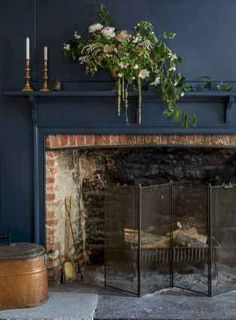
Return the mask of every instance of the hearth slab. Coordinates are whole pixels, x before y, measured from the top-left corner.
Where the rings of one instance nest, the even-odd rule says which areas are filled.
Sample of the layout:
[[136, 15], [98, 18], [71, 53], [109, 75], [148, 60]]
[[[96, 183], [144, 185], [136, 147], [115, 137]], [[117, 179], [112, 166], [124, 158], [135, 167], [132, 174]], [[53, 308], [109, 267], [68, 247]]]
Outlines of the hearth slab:
[[49, 298], [48, 302], [37, 307], [24, 309], [12, 310], [0, 311], [0, 320], [16, 320], [59, 320], [90, 320], [94, 319], [95, 310], [97, 306], [98, 299], [98, 295], [90, 291], [87, 293], [83, 293], [76, 290], [73, 286], [70, 288], [67, 287], [62, 289], [51, 289], [49, 293]]
[[139, 298], [125, 295], [117, 291], [74, 283], [50, 288], [50, 298], [48, 302], [38, 307], [28, 309], [0, 311], [0, 320], [59, 320], [112, 320], [126, 320], [133, 319], [142, 320], [146, 319], [165, 320], [231, 320], [236, 319], [236, 291], [234, 291], [211, 298], [209, 298], [178, 289], [166, 289], [153, 294], [149, 294]]
[[149, 294], [140, 298], [123, 296], [106, 296], [108, 295], [99, 296], [98, 304], [95, 316], [95, 320], [126, 320], [130, 319], [149, 320], [207, 320], [232, 320], [236, 319], [236, 291], [235, 291], [210, 298], [194, 294], [190, 292], [175, 288], [173, 289], [160, 291], [154, 294]]

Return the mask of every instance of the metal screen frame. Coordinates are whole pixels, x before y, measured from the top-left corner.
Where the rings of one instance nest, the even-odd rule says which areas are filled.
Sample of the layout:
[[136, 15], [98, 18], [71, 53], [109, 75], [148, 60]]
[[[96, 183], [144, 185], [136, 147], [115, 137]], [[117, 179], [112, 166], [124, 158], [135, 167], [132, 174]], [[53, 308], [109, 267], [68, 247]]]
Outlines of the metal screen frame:
[[[169, 187], [170, 197], [170, 208], [169, 212], [170, 218], [170, 224], [169, 228], [170, 232], [170, 248], [167, 248], [166, 251], [168, 255], [169, 267], [169, 278], [170, 288], [174, 287], [178, 287], [187, 290], [209, 296], [210, 297], [223, 293], [223, 292], [214, 293], [212, 287], [212, 269], [214, 262], [215, 257], [212, 239], [213, 228], [212, 224], [213, 210], [213, 194], [215, 186], [210, 185], [209, 183], [208, 187], [205, 185], [207, 201], [206, 224], [206, 229], [208, 241], [203, 253], [207, 269], [206, 281], [207, 285], [207, 292], [199, 292], [199, 291], [181, 287], [175, 285], [174, 276], [174, 261], [176, 253], [173, 244], [173, 223], [175, 214], [173, 194], [174, 190], [174, 186], [179, 184], [171, 181], [170, 183], [158, 185], [154, 185], [146, 187], [142, 187], [141, 185], [127, 188], [134, 188], [137, 198], [135, 201], [137, 205], [136, 209], [138, 233], [137, 254], [137, 284], [136, 293], [132, 292], [128, 290], [122, 290], [124, 292], [131, 294], [136, 295], [140, 297], [142, 294], [142, 278], [143, 268], [142, 255], [143, 251], [142, 246], [142, 214], [143, 188], [153, 187], [157, 188], [164, 185]], [[108, 284], [107, 279], [107, 259], [105, 259], [105, 286], [115, 289], [121, 290], [121, 289], [115, 287]], [[105, 258], [106, 256], [107, 244], [105, 239]], [[125, 188], [121, 186], [122, 187], [115, 187], [115, 191], [118, 188]], [[231, 289], [226, 291], [227, 292], [235, 289]], [[113, 189], [108, 192], [112, 193]], [[217, 186], [223, 188], [225, 186]], [[105, 222], [105, 230], [106, 228], [106, 220]]]

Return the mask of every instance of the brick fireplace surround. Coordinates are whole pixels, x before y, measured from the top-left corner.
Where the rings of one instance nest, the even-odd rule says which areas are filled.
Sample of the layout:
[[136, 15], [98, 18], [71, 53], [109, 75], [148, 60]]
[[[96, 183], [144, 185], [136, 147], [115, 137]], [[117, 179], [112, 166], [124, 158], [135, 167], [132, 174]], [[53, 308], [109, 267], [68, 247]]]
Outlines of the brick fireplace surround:
[[58, 213], [58, 209], [62, 204], [58, 202], [56, 194], [60, 187], [57, 181], [58, 170], [57, 155], [58, 150], [73, 148], [87, 147], [118, 146], [130, 146], [134, 145], [139, 146], [182, 146], [195, 147], [199, 146], [216, 147], [236, 147], [236, 135], [48, 135], [46, 139], [46, 201], [45, 226], [46, 224], [46, 244], [48, 252], [53, 252], [48, 257], [49, 278], [52, 280], [58, 280], [60, 269], [60, 249], [61, 247], [60, 238], [56, 232], [59, 221]]

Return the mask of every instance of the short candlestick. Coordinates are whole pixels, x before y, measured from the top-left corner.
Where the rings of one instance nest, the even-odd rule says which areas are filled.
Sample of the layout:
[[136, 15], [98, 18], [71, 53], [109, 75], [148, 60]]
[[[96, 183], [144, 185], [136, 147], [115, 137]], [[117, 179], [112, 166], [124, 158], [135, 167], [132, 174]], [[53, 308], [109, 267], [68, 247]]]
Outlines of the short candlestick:
[[39, 90], [42, 92], [46, 92], [50, 91], [48, 87], [48, 60], [44, 60], [43, 73], [43, 85], [41, 89]]

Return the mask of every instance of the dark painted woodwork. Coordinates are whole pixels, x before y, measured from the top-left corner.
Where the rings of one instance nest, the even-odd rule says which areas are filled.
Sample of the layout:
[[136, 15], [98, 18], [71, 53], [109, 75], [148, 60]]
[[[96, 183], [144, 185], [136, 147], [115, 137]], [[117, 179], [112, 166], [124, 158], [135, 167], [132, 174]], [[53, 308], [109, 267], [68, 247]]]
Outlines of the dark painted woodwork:
[[[162, 106], [157, 96], [145, 96], [143, 110], [143, 125], [136, 125], [136, 110], [137, 100], [135, 96], [130, 98], [130, 126], [126, 126], [124, 116], [117, 118], [114, 93], [110, 92], [114, 85], [106, 72], [101, 72], [92, 78], [85, 74], [82, 66], [65, 61], [61, 52], [62, 45], [75, 30], [86, 34], [88, 25], [96, 21], [96, 8], [99, 2], [95, 0], [15, 0], [11, 2], [4, 0], [0, 1], [0, 88], [0, 133], [1, 137], [0, 148], [0, 234], [11, 234], [13, 241], [25, 241], [34, 240], [43, 242], [43, 201], [44, 135], [50, 132], [61, 133], [167, 133], [236, 133], [235, 93], [194, 93], [183, 99], [181, 106], [191, 112], [198, 112], [198, 126], [193, 129], [184, 129], [169, 120], [163, 119]], [[236, 55], [236, 23], [235, 19], [236, 5], [235, 0], [200, 0], [196, 1], [192, 0], [117, 0], [113, 1], [103, 0], [104, 4], [108, 6], [119, 26], [131, 30], [136, 22], [142, 19], [151, 20], [160, 34], [164, 30], [177, 31], [177, 38], [170, 45], [185, 58], [185, 63], [181, 68], [186, 74], [189, 80], [199, 80], [198, 77], [207, 74], [216, 80], [235, 81], [236, 67], [235, 59]], [[51, 93], [47, 96], [36, 93], [29, 96], [19, 93], [23, 83], [24, 69], [24, 49], [26, 36], [30, 37], [32, 46], [31, 55], [35, 54], [32, 63], [33, 83], [35, 87], [40, 87], [43, 45], [48, 45], [50, 52], [50, 79], [61, 78], [66, 92]], [[71, 94], [66, 90], [74, 90]]]

